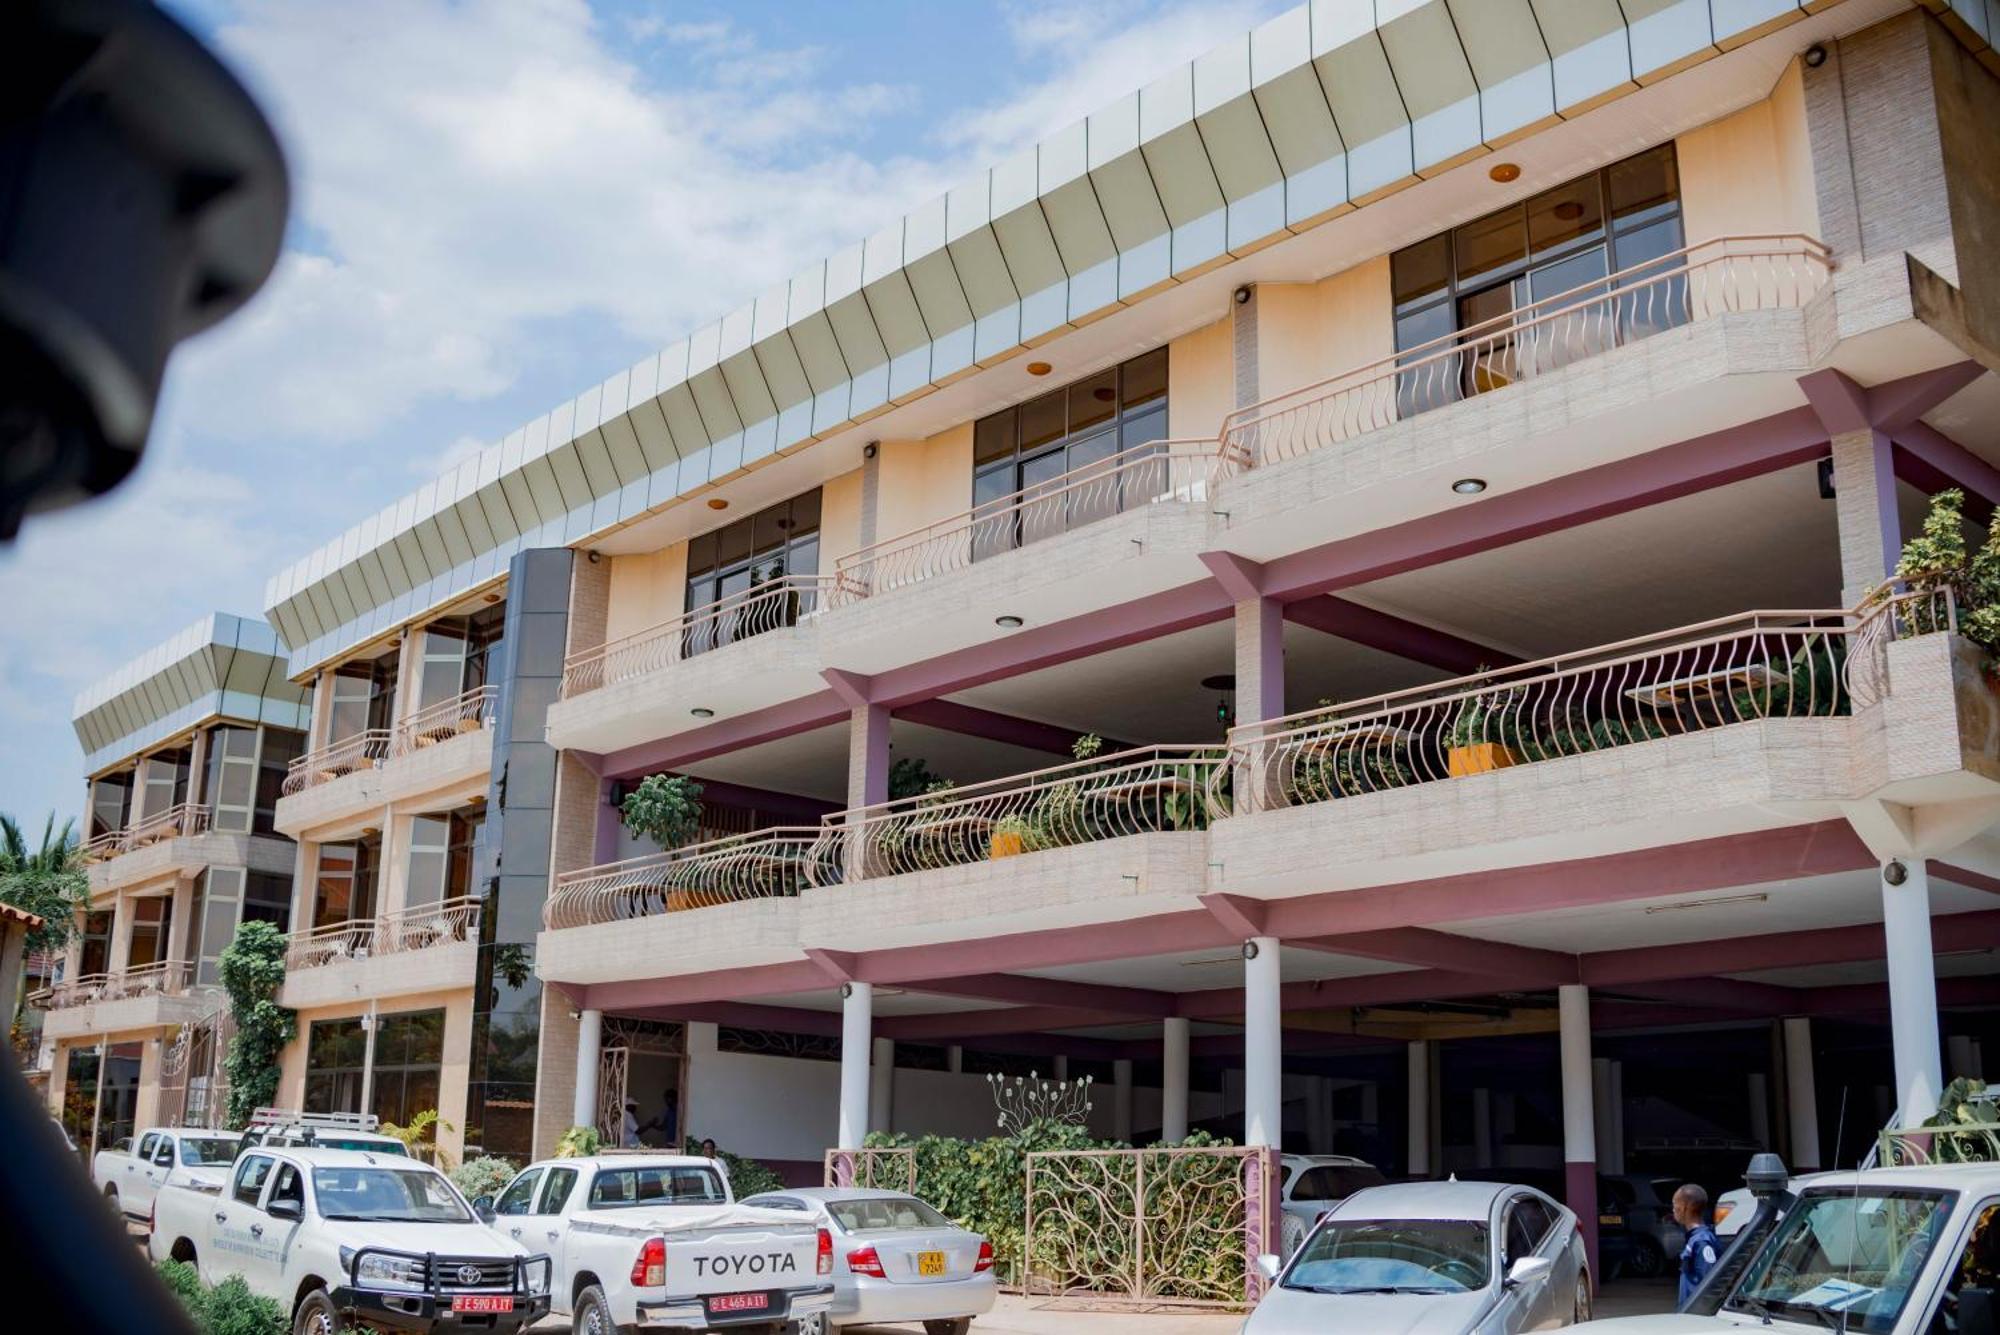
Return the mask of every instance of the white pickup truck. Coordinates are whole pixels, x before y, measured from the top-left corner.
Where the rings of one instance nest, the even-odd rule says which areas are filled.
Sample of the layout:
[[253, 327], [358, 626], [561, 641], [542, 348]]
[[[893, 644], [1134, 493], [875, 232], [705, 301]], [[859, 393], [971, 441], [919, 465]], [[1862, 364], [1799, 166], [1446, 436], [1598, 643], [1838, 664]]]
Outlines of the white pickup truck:
[[550, 1253], [555, 1271], [551, 1300], [554, 1311], [571, 1314], [575, 1331], [606, 1335], [633, 1329], [698, 1331], [722, 1329], [820, 1335], [834, 1296], [832, 1236], [796, 1212], [738, 1204], [720, 1164], [710, 1159], [634, 1151], [537, 1162], [522, 1170], [494, 1202], [483, 1197], [474, 1204], [505, 1236]]
[[425, 1332], [484, 1332], [511, 1335], [547, 1314], [551, 1261], [482, 1223], [448, 1179], [432, 1167], [399, 1155], [311, 1147], [259, 1146], [245, 1149], [222, 1185], [170, 1183], [160, 1189], [154, 1205], [149, 1250], [153, 1259], [192, 1262], [206, 1283], [240, 1274], [251, 1290], [278, 1301], [290, 1316], [295, 1335], [331, 1335], [345, 1326]]
[[233, 1133], [181, 1128], [151, 1128], [141, 1133], [134, 1141], [121, 1141], [111, 1148], [97, 1152], [92, 1161], [92, 1180], [113, 1208], [131, 1219], [145, 1219], [148, 1215], [159, 1187], [169, 1182], [203, 1181], [219, 1186], [226, 1177], [241, 1140]]
[[1753, 1329], [1766, 1332], [1850, 1331], [1890, 1335], [2000, 1335], [2000, 1164], [1980, 1163], [1874, 1169], [1816, 1174], [1742, 1268], [1713, 1314], [1636, 1317], [1594, 1322], [1597, 1331], [1627, 1335], [1685, 1335]]

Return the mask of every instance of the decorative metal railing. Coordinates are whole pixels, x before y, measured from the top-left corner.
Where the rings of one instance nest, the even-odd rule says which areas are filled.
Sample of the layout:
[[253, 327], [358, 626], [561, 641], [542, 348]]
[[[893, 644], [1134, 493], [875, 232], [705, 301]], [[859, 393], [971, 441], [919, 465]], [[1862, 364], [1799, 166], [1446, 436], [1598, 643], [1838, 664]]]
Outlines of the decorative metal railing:
[[823, 1158], [823, 1185], [830, 1187], [857, 1187], [871, 1189], [891, 1189], [913, 1194], [918, 1190], [918, 1166], [915, 1149], [910, 1147], [862, 1147], [827, 1149]]
[[1198, 501], [1206, 499], [1216, 467], [1215, 440], [1154, 440], [1088, 463], [1055, 478], [975, 506], [969, 510], [841, 557], [837, 563], [840, 578], [832, 596], [837, 606], [936, 577], [1115, 514], [1166, 500]]
[[819, 827], [767, 829], [729, 836], [674, 850], [560, 874], [543, 910], [544, 926], [553, 929], [651, 916], [743, 900], [794, 896], [808, 884], [830, 884], [839, 881], [838, 864], [815, 871], [810, 863], [824, 831]]
[[82, 845], [79, 851], [83, 863], [94, 864], [165, 839], [199, 834], [208, 828], [212, 810], [207, 805], [194, 803], [180, 803], [122, 829], [101, 834]]
[[1954, 632], [1959, 628], [1955, 596], [1949, 586], [1915, 591], [1897, 588], [1898, 581], [1890, 580], [1871, 592], [1860, 604], [1849, 662], [1849, 686], [1857, 707], [1866, 707], [1888, 694], [1887, 645], [1891, 642], [1937, 632]]
[[192, 965], [186, 961], [162, 961], [151, 964], [112, 972], [92, 974], [56, 983], [31, 995], [29, 1002], [50, 1011], [94, 1003], [158, 995], [174, 995], [188, 990]]
[[815, 869], [842, 867], [845, 881], [909, 873], [1106, 840], [1143, 832], [1202, 829], [1229, 810], [1225, 750], [1214, 746], [1153, 746], [962, 787], [956, 787], [828, 815], [809, 863]]
[[795, 625], [826, 607], [839, 577], [783, 576], [685, 613], [643, 631], [571, 654], [565, 661], [562, 695], [566, 700], [611, 684], [650, 674], [697, 655], [774, 630]]
[[1825, 284], [1833, 267], [1829, 249], [1804, 235], [1745, 235], [1711, 239], [1524, 306], [1512, 312], [1227, 414], [1216, 460], [1223, 474], [1298, 456], [1360, 436], [1421, 412], [1534, 378], [1672, 327], [1725, 312], [1800, 307]]
[[1857, 618], [1843, 611], [1756, 611], [1533, 662], [1236, 727], [1229, 734], [1237, 811], [1315, 803], [1611, 748], [1755, 719], [1840, 716], [1852, 708], [1846, 668]]
[[1202, 1147], [1128, 1150], [1043, 1151], [1027, 1154], [1024, 1289], [1031, 1294], [1087, 1298], [1098, 1304], [1145, 1306], [1162, 1303], [1240, 1309], [1256, 1305], [1265, 1286], [1255, 1258], [1276, 1250], [1277, 1152], [1270, 1148]]
[[460, 897], [429, 904], [410, 906], [396, 912], [294, 932], [287, 940], [286, 963], [288, 969], [307, 969], [347, 960], [419, 951], [450, 944], [477, 941], [481, 900], [473, 897]]
[[395, 729], [370, 729], [352, 735], [295, 758], [289, 766], [280, 791], [285, 795], [293, 795], [364, 769], [372, 768], [391, 754], [397, 738]]
[[395, 726], [390, 755], [398, 756], [429, 748], [447, 740], [491, 726], [498, 697], [498, 686], [489, 684], [469, 690], [455, 697], [415, 711]]

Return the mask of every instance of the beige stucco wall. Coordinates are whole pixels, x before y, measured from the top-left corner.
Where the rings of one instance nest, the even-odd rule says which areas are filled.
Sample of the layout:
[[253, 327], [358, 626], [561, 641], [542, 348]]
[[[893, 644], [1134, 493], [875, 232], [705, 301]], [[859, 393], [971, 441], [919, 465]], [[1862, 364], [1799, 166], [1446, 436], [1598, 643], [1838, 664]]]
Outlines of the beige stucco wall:
[[881, 442], [876, 534], [879, 541], [889, 539], [968, 510], [971, 503], [973, 423], [969, 421], [922, 440], [890, 441]]
[[1233, 406], [1232, 322], [1227, 317], [1169, 342], [1169, 434], [1176, 439], [1213, 438], [1219, 433], [1223, 417]]
[[862, 507], [862, 470], [857, 469], [828, 480], [821, 487], [820, 575], [833, 574], [838, 559], [860, 547]]
[[1258, 289], [1258, 354], [1260, 398], [1269, 398], [1377, 361], [1394, 353], [1389, 259], [1385, 254], [1313, 284], [1261, 284]]
[[[472, 1026], [472, 990], [462, 989], [400, 998], [377, 1011], [380, 1017], [441, 1008], [445, 1013], [441, 1067], [438, 1142], [453, 1165], [459, 1161], [463, 1151]], [[307, 1047], [312, 1022], [349, 1018], [368, 1012], [368, 1003], [359, 1001], [299, 1011], [297, 1035], [283, 1052], [277, 1106], [292, 1108], [304, 1107]]]
[[687, 543], [681, 541], [653, 552], [610, 557], [609, 593], [606, 640], [613, 641], [643, 631], [679, 615], [683, 611], [686, 587]]
[[1786, 70], [1767, 99], [1681, 136], [1676, 142], [1684, 212], [1685, 236], [1691, 244], [1724, 235], [1787, 234], [1820, 235], [1801, 71], [1796, 59]]

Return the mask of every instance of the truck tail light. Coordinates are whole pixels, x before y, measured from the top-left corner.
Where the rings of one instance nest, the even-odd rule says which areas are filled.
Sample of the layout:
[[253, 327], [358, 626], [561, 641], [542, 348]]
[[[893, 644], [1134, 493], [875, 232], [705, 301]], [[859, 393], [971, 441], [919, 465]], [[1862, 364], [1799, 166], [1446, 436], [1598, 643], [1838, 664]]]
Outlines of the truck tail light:
[[886, 1278], [886, 1274], [875, 1248], [868, 1246], [849, 1252], [847, 1258], [847, 1263], [851, 1273], [878, 1278]]
[[817, 1230], [817, 1273], [822, 1276], [831, 1275], [833, 1268], [833, 1252], [830, 1232], [823, 1227]]
[[991, 1270], [994, 1264], [994, 1254], [992, 1245], [990, 1241], [982, 1240], [980, 1244], [975, 1265], [975, 1273], [983, 1273]]
[[656, 1288], [664, 1287], [666, 1282], [665, 1251], [663, 1238], [653, 1237], [644, 1243], [632, 1269], [630, 1280], [635, 1287]]

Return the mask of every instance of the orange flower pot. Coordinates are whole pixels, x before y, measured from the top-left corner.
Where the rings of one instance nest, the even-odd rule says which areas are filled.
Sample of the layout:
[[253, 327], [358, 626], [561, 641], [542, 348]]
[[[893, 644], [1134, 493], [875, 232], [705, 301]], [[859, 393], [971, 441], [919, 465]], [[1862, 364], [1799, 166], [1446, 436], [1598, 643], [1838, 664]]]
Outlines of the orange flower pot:
[[1509, 747], [1499, 743], [1479, 743], [1466, 746], [1453, 746], [1448, 749], [1448, 774], [1453, 777], [1477, 774], [1514, 766], [1519, 763], [1518, 757]]
[[1018, 855], [1026, 851], [1024, 834], [1016, 831], [996, 831], [989, 836], [989, 859], [994, 860]]

